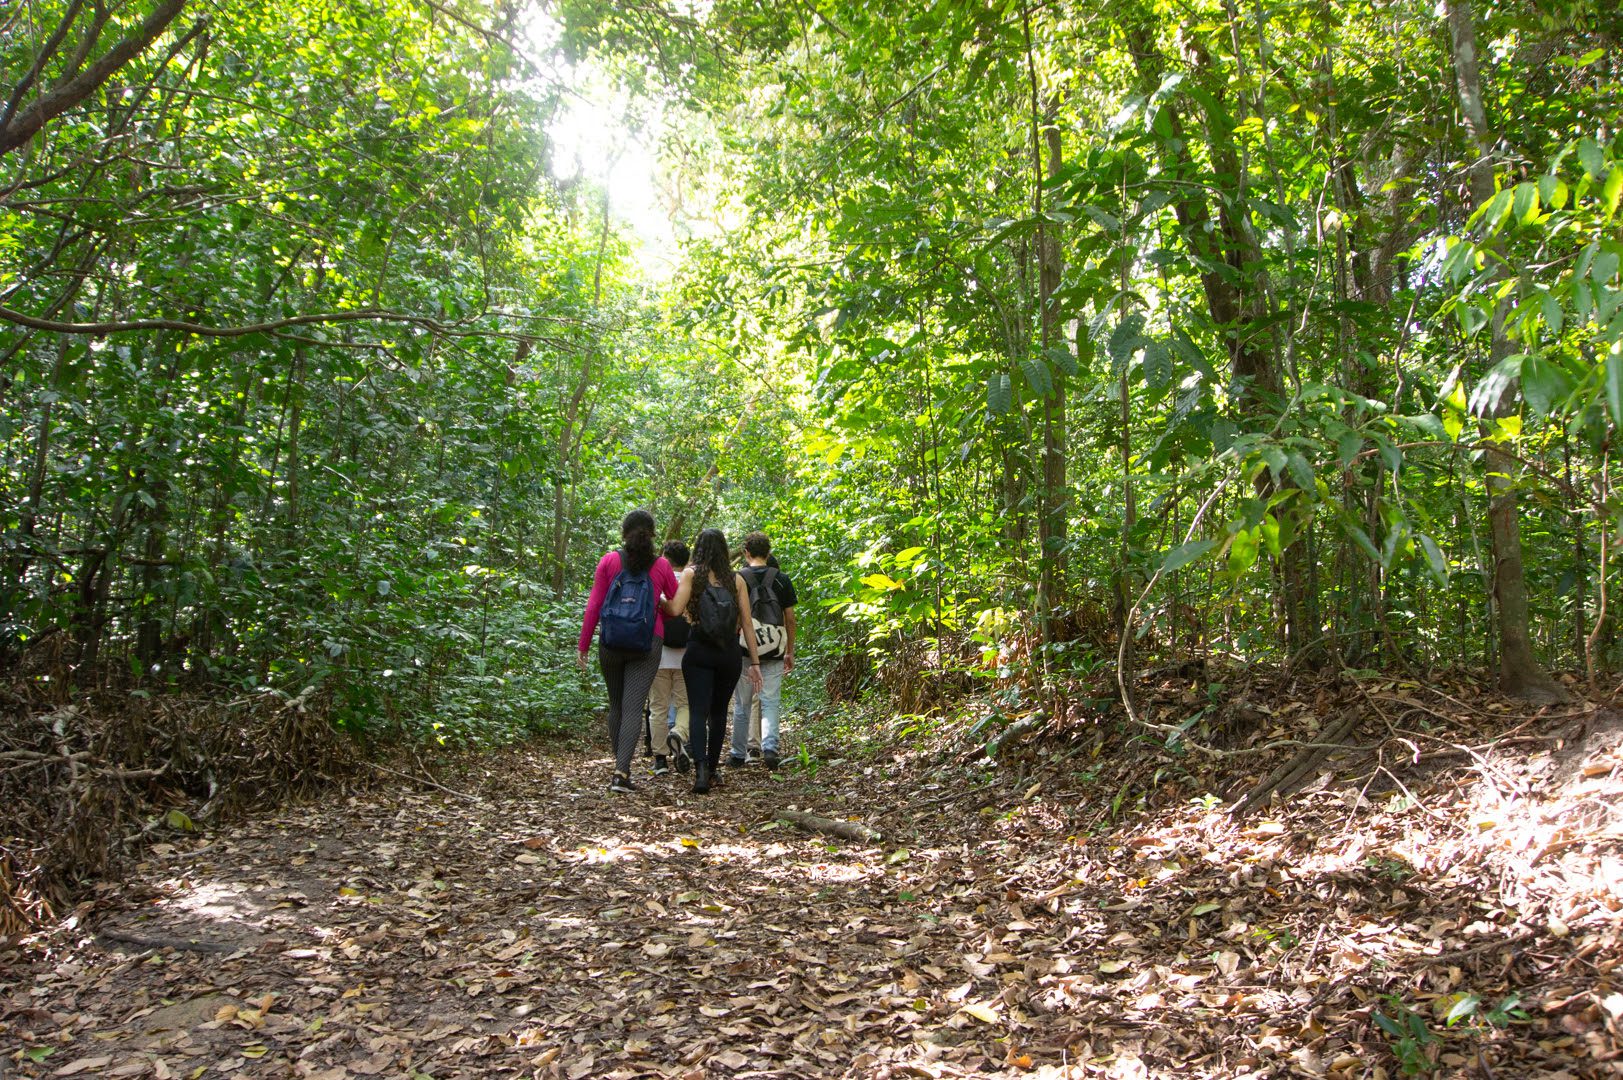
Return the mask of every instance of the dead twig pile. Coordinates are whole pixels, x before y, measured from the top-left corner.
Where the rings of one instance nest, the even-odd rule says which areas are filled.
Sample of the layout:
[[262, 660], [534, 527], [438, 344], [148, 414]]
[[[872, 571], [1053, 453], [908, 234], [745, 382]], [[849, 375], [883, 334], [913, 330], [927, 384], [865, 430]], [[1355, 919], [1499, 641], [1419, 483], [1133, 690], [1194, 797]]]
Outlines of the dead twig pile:
[[268, 690], [231, 700], [201, 694], [149, 696], [109, 690], [87, 693], [67, 705], [44, 683], [29, 678], [0, 691], [0, 936], [17, 935], [50, 919], [79, 884], [112, 873], [125, 857], [160, 830], [190, 830], [231, 810], [258, 802], [308, 793], [350, 772], [356, 755], [330, 727], [327, 699], [312, 689], [291, 697]]

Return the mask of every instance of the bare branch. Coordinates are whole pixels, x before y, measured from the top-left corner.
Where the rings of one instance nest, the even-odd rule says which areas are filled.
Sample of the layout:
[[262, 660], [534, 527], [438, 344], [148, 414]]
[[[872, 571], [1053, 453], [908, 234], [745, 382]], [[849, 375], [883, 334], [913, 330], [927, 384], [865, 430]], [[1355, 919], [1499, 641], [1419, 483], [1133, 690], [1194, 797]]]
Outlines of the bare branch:
[[158, 7], [129, 34], [82, 72], [44, 94], [30, 106], [16, 115], [13, 121], [0, 128], [0, 157], [26, 144], [49, 122], [88, 98], [117, 71], [149, 47], [168, 27], [185, 7], [186, 0], [162, 0]]

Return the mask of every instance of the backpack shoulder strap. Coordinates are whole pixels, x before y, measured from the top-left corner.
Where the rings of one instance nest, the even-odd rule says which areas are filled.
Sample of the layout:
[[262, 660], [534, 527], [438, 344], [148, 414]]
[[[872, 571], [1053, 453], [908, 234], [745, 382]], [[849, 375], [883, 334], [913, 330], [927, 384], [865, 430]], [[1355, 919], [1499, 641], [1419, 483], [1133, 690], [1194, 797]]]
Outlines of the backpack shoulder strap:
[[765, 572], [762, 576], [761, 584], [763, 589], [769, 589], [773, 587], [776, 578], [778, 574], [778, 568], [769, 566], [765, 568]]

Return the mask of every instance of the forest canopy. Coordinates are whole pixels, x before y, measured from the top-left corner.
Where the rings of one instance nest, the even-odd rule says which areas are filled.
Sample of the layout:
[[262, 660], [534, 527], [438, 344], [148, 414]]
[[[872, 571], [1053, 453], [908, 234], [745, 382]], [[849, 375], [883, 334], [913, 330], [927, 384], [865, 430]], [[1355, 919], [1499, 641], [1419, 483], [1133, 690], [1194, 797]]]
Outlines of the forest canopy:
[[[1110, 668], [1131, 707], [1130, 672], [1153, 656], [1197, 655], [1314, 669], [1479, 665], [1535, 701], [1564, 696], [1556, 669], [1599, 678], [1620, 660], [1608, 583], [1620, 514], [1609, 463], [1623, 402], [1618, 17], [1606, 2], [1283, 5], [931, 3], [639, 5], [563, 0], [538, 12], [507, 3], [43, 2], [0, 15], [0, 442], [6, 459], [0, 496], [0, 651], [72, 690], [208, 687], [329, 694], [339, 725], [367, 733], [492, 742], [581, 718], [593, 699], [566, 666], [588, 573], [627, 508], [646, 505], [669, 534], [765, 528], [802, 584], [807, 632], [825, 673], [889, 654], [992, 677], [1022, 664], [1050, 679]], [[649, 275], [601, 177], [559, 179], [557, 126], [579, 94], [561, 73], [589, 67], [611, 82], [658, 147], [660, 193], [682, 247], [673, 274]]]

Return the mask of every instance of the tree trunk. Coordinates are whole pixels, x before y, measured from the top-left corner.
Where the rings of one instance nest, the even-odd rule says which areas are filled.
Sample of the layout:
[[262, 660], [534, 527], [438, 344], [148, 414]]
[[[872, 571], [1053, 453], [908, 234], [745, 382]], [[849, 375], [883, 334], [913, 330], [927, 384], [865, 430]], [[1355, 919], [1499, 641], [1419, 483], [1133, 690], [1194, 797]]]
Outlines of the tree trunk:
[[[1493, 562], [1492, 589], [1498, 612], [1500, 684], [1505, 693], [1540, 704], [1569, 700], [1567, 692], [1549, 676], [1533, 655], [1529, 629], [1529, 614], [1519, 524], [1519, 501], [1514, 479], [1517, 462], [1489, 440], [1485, 454]], [[1473, 204], [1478, 208], [1493, 198], [1495, 186], [1492, 153], [1497, 140], [1490, 131], [1483, 104], [1474, 23], [1468, 0], [1445, 0], [1457, 94], [1464, 123], [1472, 141], [1472, 161], [1468, 176]], [[1511, 354], [1512, 346], [1504, 327], [1510, 299], [1506, 297], [1496, 305], [1491, 322], [1490, 370]], [[1516, 401], [1508, 386], [1493, 407], [1494, 418], [1513, 413]]]
[[1043, 221], [1043, 189], [1045, 180], [1057, 177], [1062, 163], [1061, 141], [1051, 102], [1045, 119], [1041, 112], [1034, 59], [1030, 11], [1023, 12], [1030, 97], [1030, 123], [1033, 208], [1037, 223], [1037, 291], [1041, 352], [1040, 362], [1051, 367], [1053, 390], [1043, 399], [1042, 502], [1038, 515], [1039, 563], [1039, 618], [1046, 639], [1049, 616], [1062, 591], [1065, 571], [1068, 503], [1067, 490], [1066, 377], [1064, 370], [1050, 364], [1048, 353], [1057, 343], [1063, 348], [1059, 309], [1053, 297], [1060, 285], [1064, 267], [1057, 226]]

